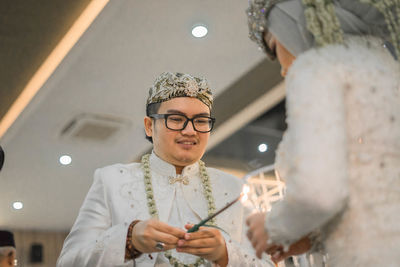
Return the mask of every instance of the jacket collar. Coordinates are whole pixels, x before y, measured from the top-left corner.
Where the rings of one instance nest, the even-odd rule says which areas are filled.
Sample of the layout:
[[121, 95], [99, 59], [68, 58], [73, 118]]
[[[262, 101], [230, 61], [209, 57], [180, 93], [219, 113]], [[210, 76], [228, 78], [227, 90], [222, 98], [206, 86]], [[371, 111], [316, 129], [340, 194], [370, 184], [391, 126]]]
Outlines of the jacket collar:
[[[150, 166], [152, 171], [154, 171], [160, 175], [163, 176], [170, 177], [168, 176], [176, 177], [176, 171], [175, 166], [167, 162], [162, 159], [152, 151], [150, 158]], [[182, 171], [182, 176], [187, 176], [190, 180], [190, 177], [193, 177], [198, 175], [199, 171], [199, 166], [198, 162], [195, 162], [195, 163], [184, 167]]]
[[159, 217], [160, 220], [167, 221], [173, 201], [175, 186], [182, 186], [183, 194], [185, 199], [192, 210], [196, 214], [201, 218], [205, 218], [208, 214], [207, 209], [207, 203], [203, 194], [203, 190], [199, 170], [199, 166], [198, 162], [184, 167], [182, 171], [182, 176], [186, 176], [189, 180], [189, 184], [183, 185], [178, 182], [177, 184], [171, 185], [168, 182], [169, 177], [177, 177], [176, 173], [175, 166], [165, 161], [156, 155], [153, 151], [150, 157], [150, 165], [151, 171], [156, 173], [155, 177], [163, 179], [152, 184], [164, 185], [169, 188], [163, 193], [170, 195], [161, 202], [162, 197], [156, 195], [155, 198], [159, 200], [157, 202]]

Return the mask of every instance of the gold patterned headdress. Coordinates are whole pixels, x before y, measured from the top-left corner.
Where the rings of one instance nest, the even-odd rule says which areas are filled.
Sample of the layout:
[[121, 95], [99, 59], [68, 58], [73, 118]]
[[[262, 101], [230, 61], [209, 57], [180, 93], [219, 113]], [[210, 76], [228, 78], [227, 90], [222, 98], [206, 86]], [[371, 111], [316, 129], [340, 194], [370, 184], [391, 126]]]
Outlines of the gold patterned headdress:
[[178, 97], [190, 97], [197, 98], [205, 104], [211, 109], [213, 101], [212, 93], [209, 86], [207, 80], [189, 75], [190, 74], [178, 73], [165, 72], [158, 76], [149, 91], [149, 95], [147, 101], [147, 105], [155, 103], [160, 103]]

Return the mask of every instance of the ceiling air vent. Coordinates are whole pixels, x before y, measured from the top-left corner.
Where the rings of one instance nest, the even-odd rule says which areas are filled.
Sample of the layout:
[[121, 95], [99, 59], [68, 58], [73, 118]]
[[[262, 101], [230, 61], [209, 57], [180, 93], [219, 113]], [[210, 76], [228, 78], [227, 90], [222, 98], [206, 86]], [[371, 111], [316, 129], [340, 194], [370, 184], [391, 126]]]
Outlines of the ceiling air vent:
[[79, 141], [86, 141], [101, 142], [110, 141], [115, 138], [131, 126], [131, 122], [129, 120], [118, 117], [107, 115], [105, 115], [84, 113], [76, 116], [67, 123], [63, 128], [60, 135], [63, 139], [65, 138], [70, 140]]

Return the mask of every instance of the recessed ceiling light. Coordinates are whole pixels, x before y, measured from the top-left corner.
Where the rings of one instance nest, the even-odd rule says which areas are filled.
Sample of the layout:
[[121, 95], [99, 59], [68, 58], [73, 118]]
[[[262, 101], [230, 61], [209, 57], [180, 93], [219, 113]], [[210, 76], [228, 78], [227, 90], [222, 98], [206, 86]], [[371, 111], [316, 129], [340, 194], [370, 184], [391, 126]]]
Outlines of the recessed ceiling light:
[[268, 149], [268, 145], [264, 143], [262, 145], [261, 143], [258, 147], [258, 150], [262, 153], [266, 152]]
[[197, 38], [200, 38], [206, 36], [208, 32], [208, 29], [204, 26], [200, 25], [196, 25], [198, 26], [193, 27], [192, 31], [192, 35]]
[[23, 204], [24, 203], [17, 201], [12, 204], [12, 205], [15, 210], [19, 210], [23, 208]]
[[68, 165], [72, 162], [72, 158], [71, 157], [67, 155], [64, 155], [59, 158], [59, 162], [63, 165]]

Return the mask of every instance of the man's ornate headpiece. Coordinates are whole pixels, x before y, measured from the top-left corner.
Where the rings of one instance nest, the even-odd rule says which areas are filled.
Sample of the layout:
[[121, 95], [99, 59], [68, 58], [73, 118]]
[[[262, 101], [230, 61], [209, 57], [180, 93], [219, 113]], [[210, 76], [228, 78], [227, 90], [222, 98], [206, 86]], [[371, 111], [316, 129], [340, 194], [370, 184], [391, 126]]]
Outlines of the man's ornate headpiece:
[[160, 103], [178, 97], [190, 97], [197, 98], [205, 104], [211, 109], [213, 101], [212, 94], [208, 83], [206, 79], [194, 77], [188, 74], [178, 73], [164, 72], [158, 77], [156, 79], [153, 85], [149, 91], [149, 96], [147, 100], [147, 105], [155, 103]]

